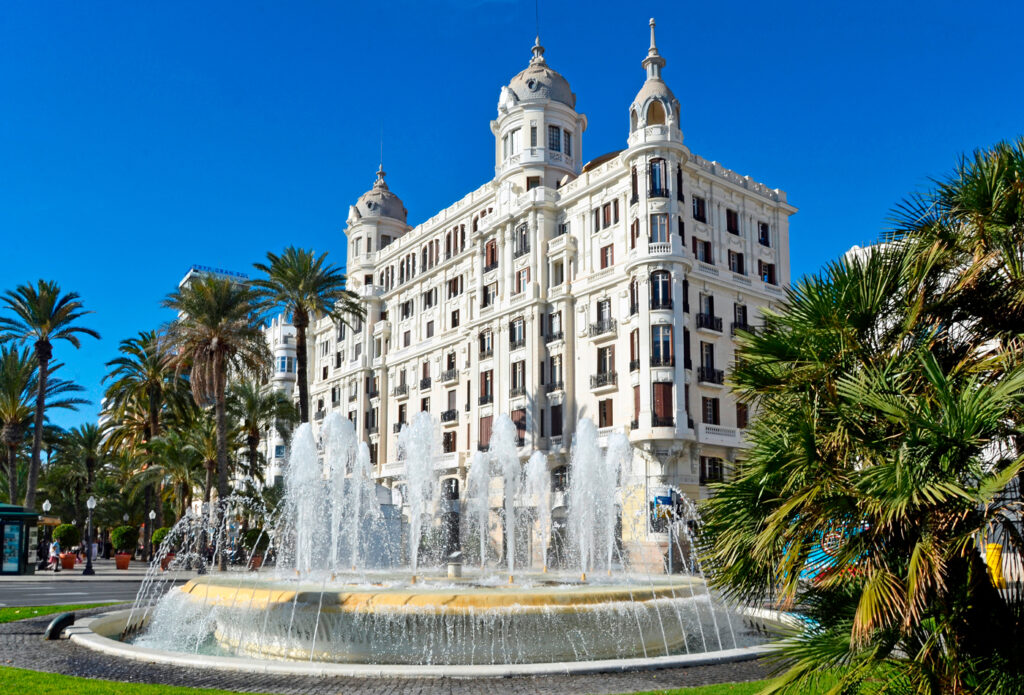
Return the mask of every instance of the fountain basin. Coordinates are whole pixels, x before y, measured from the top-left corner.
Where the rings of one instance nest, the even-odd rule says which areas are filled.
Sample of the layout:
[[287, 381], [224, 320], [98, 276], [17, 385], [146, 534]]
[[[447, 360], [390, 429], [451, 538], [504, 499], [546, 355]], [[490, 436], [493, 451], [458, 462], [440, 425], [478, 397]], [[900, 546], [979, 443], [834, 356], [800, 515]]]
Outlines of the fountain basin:
[[707, 650], [714, 608], [702, 580], [686, 576], [643, 578], [617, 577], [601, 584], [526, 580], [523, 584], [488, 586], [469, 580], [453, 581], [445, 577], [420, 577], [416, 582], [347, 582], [344, 577], [322, 582], [276, 579], [251, 579], [225, 575], [193, 580], [164, 597], [153, 613], [153, 623], [137, 642], [144, 646], [198, 645], [214, 641], [222, 653], [262, 658], [345, 663], [470, 665], [512, 663], [544, 663], [649, 657]]

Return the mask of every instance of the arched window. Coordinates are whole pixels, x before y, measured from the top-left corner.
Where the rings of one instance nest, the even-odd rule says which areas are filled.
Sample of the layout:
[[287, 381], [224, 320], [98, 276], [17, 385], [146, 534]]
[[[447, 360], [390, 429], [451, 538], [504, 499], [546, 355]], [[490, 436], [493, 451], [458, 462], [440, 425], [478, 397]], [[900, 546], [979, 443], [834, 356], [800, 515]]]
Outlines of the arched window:
[[453, 253], [452, 242], [452, 232], [447, 232], [445, 238], [445, 255], [446, 259], [451, 257]]
[[631, 132], [636, 130], [638, 126], [638, 121], [637, 114], [635, 110], [630, 110], [630, 130]]
[[663, 125], [666, 121], [666, 115], [664, 107], [659, 100], [653, 100], [648, 108], [646, 120], [646, 125]]

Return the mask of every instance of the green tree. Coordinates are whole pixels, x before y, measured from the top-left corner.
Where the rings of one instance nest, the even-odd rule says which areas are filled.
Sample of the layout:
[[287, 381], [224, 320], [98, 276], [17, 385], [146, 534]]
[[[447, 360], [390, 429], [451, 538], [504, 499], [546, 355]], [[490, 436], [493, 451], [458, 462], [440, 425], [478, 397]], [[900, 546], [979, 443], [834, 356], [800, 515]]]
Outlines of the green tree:
[[[176, 349], [176, 367], [179, 371], [187, 368], [193, 396], [198, 406], [214, 406], [217, 437], [218, 496], [221, 501], [229, 496], [228, 431], [226, 395], [229, 372], [248, 373], [259, 376], [268, 373], [271, 357], [254, 311], [256, 295], [251, 288], [228, 279], [207, 275], [180, 288], [166, 299], [163, 305], [178, 312], [179, 318], [168, 328], [168, 336]], [[226, 563], [221, 553], [221, 567]]]
[[[65, 465], [71, 469], [79, 471], [82, 479], [82, 497], [86, 498], [93, 493], [97, 473], [104, 464], [107, 455], [105, 439], [106, 435], [105, 429], [93, 423], [87, 423], [66, 431], [61, 436], [57, 443], [57, 455], [55, 461]], [[75, 518], [85, 518], [87, 508], [83, 506], [75, 510]]]
[[350, 318], [361, 318], [364, 312], [356, 294], [346, 289], [346, 276], [340, 268], [327, 263], [327, 252], [318, 256], [315, 252], [290, 246], [280, 255], [268, 252], [266, 262], [253, 265], [267, 277], [253, 279], [252, 284], [257, 290], [264, 313], [283, 311], [291, 315], [291, 321], [296, 330], [297, 380], [299, 392], [299, 416], [302, 423], [309, 423], [309, 392], [306, 331], [310, 323], [323, 315], [345, 324]]
[[25, 506], [30, 508], [34, 506], [41, 461], [42, 430], [45, 417], [47, 387], [54, 342], [61, 340], [67, 341], [76, 348], [80, 347], [79, 335], [86, 335], [99, 339], [99, 334], [92, 329], [77, 325], [78, 320], [90, 312], [85, 311], [77, 293], [62, 294], [58, 284], [40, 279], [35, 285], [26, 284], [5, 292], [0, 301], [13, 316], [0, 317], [0, 333], [3, 339], [23, 343], [31, 343], [38, 365], [32, 456], [29, 469], [25, 499]]
[[[136, 473], [136, 482], [141, 485], [152, 485], [154, 480], [168, 483], [163, 486], [165, 499], [170, 505], [178, 519], [184, 516], [192, 501], [193, 488], [203, 486], [204, 459], [201, 452], [190, 442], [189, 438], [176, 429], [169, 429], [148, 444], [147, 448], [153, 462], [149, 467]], [[216, 462], [216, 439], [215, 431], [212, 437], [212, 460], [214, 467]]]
[[263, 470], [259, 448], [262, 433], [274, 429], [286, 440], [290, 437], [291, 429], [298, 420], [298, 413], [293, 403], [279, 391], [268, 386], [262, 385], [254, 379], [242, 379], [232, 383], [229, 394], [228, 406], [230, 415], [234, 418], [244, 438], [247, 455], [247, 466], [246, 475], [263, 483]]
[[[763, 330], [741, 336], [732, 381], [740, 396], [754, 406], [757, 415], [749, 431], [750, 451], [704, 507], [704, 556], [711, 567], [714, 585], [739, 602], [773, 601], [803, 613], [809, 621], [781, 650], [789, 668], [776, 686], [796, 685], [836, 692], [1019, 693], [1024, 682], [1024, 604], [1019, 586], [1000, 591], [986, 569], [983, 544], [993, 528], [1020, 516], [1006, 488], [1023, 467], [1015, 446], [1024, 394], [1024, 361], [1018, 351], [991, 351], [956, 324], [943, 319], [941, 298], [952, 277], [940, 253], [924, 253], [914, 244], [892, 244], [835, 264], [793, 285], [782, 308], [766, 313]], [[1024, 550], [1017, 538], [1009, 538], [1012, 554]], [[839, 675], [835, 685], [825, 689], [822, 678]], [[820, 562], [824, 546], [834, 554], [828, 562]]]
[[[38, 363], [28, 348], [21, 349], [11, 346], [0, 346], [0, 437], [5, 447], [5, 456], [8, 498], [11, 504], [16, 504], [19, 489], [18, 458], [26, 443], [26, 436], [32, 432], [34, 426], [38, 385]], [[61, 365], [51, 365], [51, 376], [46, 385], [44, 395], [47, 408], [75, 409], [88, 401], [69, 395], [83, 391], [81, 387], [63, 379], [53, 378]]]

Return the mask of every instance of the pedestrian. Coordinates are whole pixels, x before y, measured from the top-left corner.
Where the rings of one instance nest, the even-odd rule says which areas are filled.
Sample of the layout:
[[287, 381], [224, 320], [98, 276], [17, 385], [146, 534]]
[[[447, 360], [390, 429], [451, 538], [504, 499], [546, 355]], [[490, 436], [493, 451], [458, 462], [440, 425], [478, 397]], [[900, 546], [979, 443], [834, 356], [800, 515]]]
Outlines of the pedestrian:
[[60, 558], [61, 550], [59, 542], [56, 538], [51, 542], [49, 557], [50, 561], [53, 565], [53, 572], [61, 572], [61, 562]]

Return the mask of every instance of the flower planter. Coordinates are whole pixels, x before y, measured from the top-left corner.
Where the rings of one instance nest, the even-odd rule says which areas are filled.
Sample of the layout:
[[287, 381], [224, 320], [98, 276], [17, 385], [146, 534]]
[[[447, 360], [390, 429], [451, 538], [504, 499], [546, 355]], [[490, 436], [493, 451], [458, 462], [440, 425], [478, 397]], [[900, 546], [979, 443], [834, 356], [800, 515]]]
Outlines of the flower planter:
[[127, 553], [117, 553], [115, 556], [116, 570], [127, 570], [129, 566], [131, 558], [131, 555]]
[[73, 553], [64, 553], [60, 555], [61, 568], [65, 570], [73, 570], [75, 566], [76, 559], [76, 555]]
[[166, 571], [169, 564], [174, 560], [175, 554], [173, 553], [167, 553], [161, 558], [160, 565], [162, 571]]

